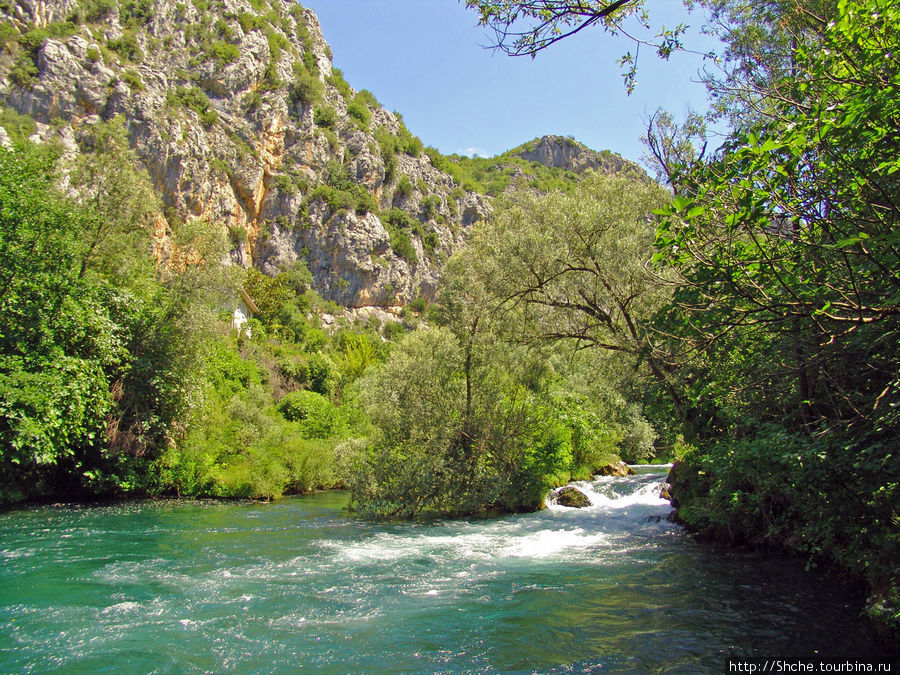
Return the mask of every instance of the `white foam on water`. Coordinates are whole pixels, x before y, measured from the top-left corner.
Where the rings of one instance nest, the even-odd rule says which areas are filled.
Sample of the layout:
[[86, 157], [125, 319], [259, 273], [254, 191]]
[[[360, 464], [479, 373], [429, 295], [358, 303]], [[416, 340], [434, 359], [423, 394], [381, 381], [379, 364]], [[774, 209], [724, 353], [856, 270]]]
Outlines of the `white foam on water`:
[[141, 609], [141, 604], [136, 602], [128, 601], [123, 601], [107, 607], [100, 612], [103, 614], [116, 614], [136, 611]]
[[33, 557], [36, 553], [36, 549], [21, 548], [23, 549], [12, 549], [14, 550], [4, 549], [0, 550], [0, 558], [4, 558], [10, 560], [28, 557]]
[[545, 529], [517, 538], [509, 545], [500, 550], [502, 557], [525, 558], [550, 558], [572, 549], [581, 549], [590, 548], [602, 545], [609, 540], [608, 535], [600, 532], [590, 533], [581, 528], [573, 529]]

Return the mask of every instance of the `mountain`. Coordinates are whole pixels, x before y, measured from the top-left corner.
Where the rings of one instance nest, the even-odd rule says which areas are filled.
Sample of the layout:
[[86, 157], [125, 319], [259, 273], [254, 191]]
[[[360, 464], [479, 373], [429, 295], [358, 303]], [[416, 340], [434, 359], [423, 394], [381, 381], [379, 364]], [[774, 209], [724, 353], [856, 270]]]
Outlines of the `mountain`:
[[[472, 224], [490, 213], [490, 197], [518, 177], [549, 174], [554, 180], [536, 187], [562, 187], [584, 169], [619, 170], [631, 164], [610, 153], [596, 153], [566, 138], [546, 137], [476, 166], [464, 158], [445, 158], [408, 132], [399, 114], [386, 111], [370, 92], [353, 90], [333, 63], [314, 13], [289, 0], [6, 0], [0, 25], [0, 99], [5, 137], [22, 133], [36, 140], [59, 142], [68, 154], [83, 151], [89, 125], [121, 115], [132, 146], [144, 164], [166, 208], [157, 218], [158, 254], [165, 258], [174, 222], [199, 218], [229, 234], [232, 261], [271, 273], [299, 258], [307, 262], [318, 293], [347, 307], [398, 306], [418, 297], [432, 297], [446, 259], [463, 243]], [[472, 178], [473, 172], [492, 174], [492, 186]]]
[[508, 154], [551, 168], [557, 168], [580, 174], [589, 169], [610, 173], [617, 173], [628, 170], [642, 172], [635, 164], [610, 151], [598, 152], [571, 138], [554, 135], [546, 135], [512, 150]]

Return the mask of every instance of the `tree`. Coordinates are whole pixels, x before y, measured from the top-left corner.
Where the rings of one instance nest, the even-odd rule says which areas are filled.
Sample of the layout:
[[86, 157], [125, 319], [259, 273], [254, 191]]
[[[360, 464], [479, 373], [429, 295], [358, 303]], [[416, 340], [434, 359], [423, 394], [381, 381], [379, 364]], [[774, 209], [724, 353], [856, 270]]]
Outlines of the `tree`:
[[60, 173], [58, 151], [25, 143], [12, 150], [0, 149], [0, 310], [4, 317], [0, 340], [0, 502], [53, 493], [80, 494], [146, 488], [149, 462], [172, 437], [190, 399], [198, 338], [202, 333], [203, 304], [196, 304], [197, 289], [210, 287], [203, 279], [216, 274], [224, 249], [212, 254], [201, 245], [201, 237], [190, 237], [178, 251], [192, 250], [159, 274], [150, 251], [149, 209], [155, 204], [147, 175], [138, 166], [118, 124], [103, 124], [85, 134], [96, 139], [93, 153], [76, 159], [70, 175]]
[[99, 297], [81, 286], [78, 274], [78, 242], [75, 236], [88, 218], [57, 190], [56, 152], [27, 145], [15, 150], [0, 149], [0, 310], [4, 318], [0, 336], [0, 475], [2, 479], [1, 502], [43, 489], [48, 470], [73, 461], [80, 449], [101, 437], [105, 416], [111, 405], [105, 368], [118, 362], [122, 344]]
[[68, 173], [68, 184], [78, 193], [80, 209], [87, 215], [80, 234], [80, 256], [79, 276], [83, 277], [89, 269], [99, 270], [119, 281], [125, 276], [146, 273], [146, 266], [152, 262], [149, 254], [150, 236], [153, 215], [160, 213], [160, 204], [147, 175], [129, 144], [124, 118], [117, 117], [108, 122], [98, 122], [86, 128], [81, 145], [82, 154], [77, 155]]
[[494, 34], [493, 48], [512, 56], [528, 56], [532, 58], [545, 49], [588, 28], [599, 27], [611, 35], [624, 34], [638, 47], [637, 54], [626, 53], [618, 62], [626, 69], [624, 75], [627, 92], [634, 89], [639, 48], [642, 43], [655, 49], [659, 57], [667, 60], [673, 51], [685, 49], [680, 39], [687, 27], [683, 23], [670, 30], [661, 25], [655, 36], [655, 41], [649, 42], [629, 32], [627, 25], [629, 19], [635, 20], [638, 27], [650, 28], [650, 18], [644, 8], [644, 0], [466, 0], [466, 7], [478, 13], [480, 25], [490, 28]]
[[616, 352], [636, 362], [644, 360], [654, 376], [667, 388], [678, 407], [681, 397], [672, 385], [665, 347], [649, 327], [649, 320], [668, 299], [671, 289], [665, 279], [647, 268], [654, 251], [654, 230], [651, 213], [669, 200], [663, 189], [648, 181], [588, 172], [570, 194], [553, 193], [545, 196], [523, 191], [500, 201], [494, 217], [473, 234], [466, 257], [470, 275], [477, 277], [485, 289], [489, 289], [496, 313], [506, 313], [515, 318], [513, 324], [521, 340], [571, 340], [579, 346]]
[[532, 390], [517, 376], [516, 365], [522, 352], [482, 335], [474, 342], [471, 335], [459, 336], [447, 328], [420, 329], [406, 336], [383, 363], [358, 381], [359, 401], [377, 430], [371, 446], [358, 456], [350, 474], [351, 508], [379, 516], [413, 516], [423, 512], [462, 515], [493, 509], [516, 511], [538, 509], [555, 474], [566, 474], [571, 464], [571, 434], [543, 394]]
[[842, 4], [843, 12], [815, 44], [797, 48], [791, 96], [769, 101], [769, 117], [734, 135], [717, 158], [683, 174], [692, 187], [675, 200], [661, 232], [662, 258], [673, 262], [683, 270], [683, 286], [677, 297], [710, 351], [743, 335], [765, 350], [753, 364], [757, 376], [742, 385], [758, 392], [745, 400], [767, 401], [774, 377], [785, 383], [785, 373], [792, 373], [793, 391], [773, 408], [785, 416], [796, 410], [802, 423], [867, 424], [894, 392], [897, 352], [890, 346], [900, 313], [896, 222], [900, 212], [897, 153], [900, 142], [896, 129], [900, 108], [890, 92], [896, 73], [881, 62], [880, 55], [898, 44], [898, 33], [883, 17], [897, 11], [875, 2]]

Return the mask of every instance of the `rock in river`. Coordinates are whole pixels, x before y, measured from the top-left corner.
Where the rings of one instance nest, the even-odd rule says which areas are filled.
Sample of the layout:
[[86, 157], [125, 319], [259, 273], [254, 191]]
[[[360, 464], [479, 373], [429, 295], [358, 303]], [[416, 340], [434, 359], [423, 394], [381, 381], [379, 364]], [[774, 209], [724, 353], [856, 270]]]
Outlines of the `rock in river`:
[[591, 505], [589, 498], [577, 488], [571, 486], [567, 486], [560, 489], [556, 496], [556, 503], [562, 506], [574, 508], [583, 508]]
[[635, 471], [631, 468], [623, 461], [619, 461], [619, 462], [608, 464], [600, 468], [599, 473], [600, 475], [613, 476], [626, 476], [635, 474]]

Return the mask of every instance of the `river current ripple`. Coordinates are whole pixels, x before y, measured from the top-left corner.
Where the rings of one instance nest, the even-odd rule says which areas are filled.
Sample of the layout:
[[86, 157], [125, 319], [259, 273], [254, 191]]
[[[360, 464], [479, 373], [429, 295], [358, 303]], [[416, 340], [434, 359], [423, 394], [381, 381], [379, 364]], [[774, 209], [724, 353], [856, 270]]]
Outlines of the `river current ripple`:
[[858, 616], [858, 598], [798, 562], [698, 544], [665, 518], [671, 507], [658, 496], [666, 467], [642, 467], [637, 476], [578, 483], [593, 502], [587, 509], [569, 509], [552, 505], [539, 513], [498, 518], [416, 523], [375, 523], [346, 517], [344, 493], [331, 493], [286, 499], [274, 504], [195, 502], [141, 502], [95, 507], [39, 507], [0, 514], [0, 672], [291, 672], [301, 667], [326, 672], [566, 671], [641, 672], [727, 672], [729, 659], [805, 655], [875, 658], [883, 649]]

